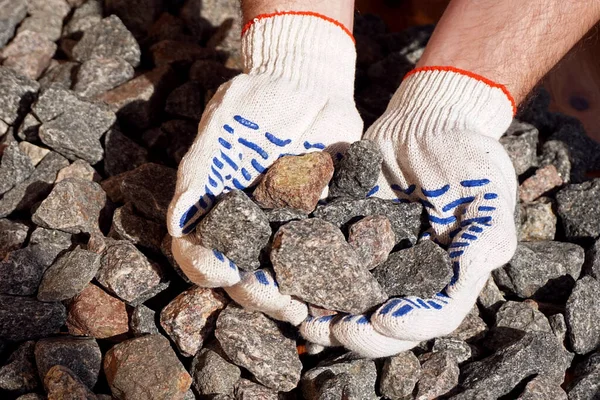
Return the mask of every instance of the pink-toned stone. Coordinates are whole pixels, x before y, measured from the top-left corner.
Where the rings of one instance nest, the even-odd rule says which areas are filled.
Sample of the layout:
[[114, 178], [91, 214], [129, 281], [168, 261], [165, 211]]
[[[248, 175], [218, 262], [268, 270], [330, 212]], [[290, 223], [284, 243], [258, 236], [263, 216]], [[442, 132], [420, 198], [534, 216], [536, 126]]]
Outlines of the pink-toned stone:
[[386, 216], [379, 215], [368, 216], [357, 222], [350, 227], [348, 242], [356, 251], [362, 261], [364, 266], [370, 270], [376, 267], [385, 261], [395, 245], [396, 238], [389, 220]]
[[57, 183], [63, 180], [71, 178], [77, 178], [89, 181], [99, 182], [101, 179], [100, 175], [95, 170], [90, 164], [83, 160], [77, 160], [68, 166], [60, 170], [58, 174], [55, 182]]
[[202, 346], [206, 338], [211, 334], [214, 329], [216, 319], [219, 313], [228, 303], [227, 299], [220, 293], [212, 289], [206, 288], [194, 287], [179, 295], [164, 308], [161, 313], [160, 318], [161, 325], [170, 336], [184, 356], [193, 356]]
[[309, 213], [313, 211], [323, 190], [332, 178], [334, 170], [333, 163], [330, 155], [325, 152], [315, 152], [299, 156], [285, 156], [277, 160], [269, 169], [254, 192], [254, 200], [264, 208], [293, 208]]
[[73, 299], [69, 306], [67, 321], [67, 326], [70, 334], [77, 336], [91, 336], [97, 339], [102, 339], [116, 336], [127, 333], [129, 329], [127, 313], [125, 303], [118, 299], [108, 294], [98, 287], [90, 283], [86, 287], [82, 292]]
[[555, 166], [551, 164], [549, 164], [537, 170], [534, 175], [524, 181], [519, 188], [519, 196], [522, 202], [530, 202], [536, 199], [546, 192], [554, 188], [563, 184], [563, 180], [560, 176]]
[[52, 58], [57, 48], [56, 44], [50, 41], [40, 34], [36, 32], [27, 30], [19, 32], [10, 44], [5, 47], [1, 54], [0, 58], [4, 59], [3, 65], [15, 71], [32, 79], [37, 79], [49, 65]]
[[152, 334], [133, 339], [117, 344], [106, 353], [104, 360], [104, 372], [112, 393], [117, 399], [174, 400], [184, 400], [185, 395], [192, 383], [192, 379], [177, 357], [168, 340], [159, 334]]

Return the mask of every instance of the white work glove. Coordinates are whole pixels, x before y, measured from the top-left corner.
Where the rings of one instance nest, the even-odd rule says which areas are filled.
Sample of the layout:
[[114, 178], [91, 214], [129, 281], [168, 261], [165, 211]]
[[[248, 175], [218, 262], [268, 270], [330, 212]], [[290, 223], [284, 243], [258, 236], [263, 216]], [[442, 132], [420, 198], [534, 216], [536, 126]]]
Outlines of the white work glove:
[[517, 180], [511, 161], [498, 140], [511, 123], [514, 111], [514, 102], [505, 88], [471, 73], [447, 67], [432, 67], [414, 70], [405, 79], [393, 97], [385, 113], [363, 136], [380, 144], [383, 155], [383, 171], [372, 196], [403, 201], [420, 201], [425, 206], [432, 229], [425, 235], [447, 246], [454, 265], [454, 277], [443, 291], [429, 300], [412, 297], [391, 299], [371, 315], [347, 316], [341, 319], [322, 318], [312, 319], [301, 325], [301, 333], [309, 340], [323, 346], [342, 345], [366, 357], [384, 357], [414, 347], [418, 342], [449, 334], [456, 329], [474, 305], [492, 270], [508, 262], [516, 250], [517, 239], [513, 216], [516, 200]]
[[363, 123], [356, 109], [353, 97], [356, 53], [352, 36], [340, 24], [321, 16], [308, 13], [280, 13], [258, 17], [245, 27], [242, 42], [244, 73], [221, 86], [207, 106], [199, 125], [197, 138], [179, 166], [175, 196], [170, 204], [167, 223], [169, 232], [173, 237], [173, 255], [185, 274], [197, 285], [205, 287], [225, 287], [231, 297], [245, 307], [262, 311], [276, 318], [298, 324], [307, 316], [306, 305], [286, 295], [281, 295], [269, 274], [263, 271], [241, 275], [237, 267], [221, 253], [202, 247], [193, 234], [189, 235], [203, 214], [210, 209], [216, 196], [235, 188], [242, 189], [256, 184], [265, 170], [283, 154], [298, 154], [325, 149], [331, 152], [343, 152], [349, 144], [360, 139]]

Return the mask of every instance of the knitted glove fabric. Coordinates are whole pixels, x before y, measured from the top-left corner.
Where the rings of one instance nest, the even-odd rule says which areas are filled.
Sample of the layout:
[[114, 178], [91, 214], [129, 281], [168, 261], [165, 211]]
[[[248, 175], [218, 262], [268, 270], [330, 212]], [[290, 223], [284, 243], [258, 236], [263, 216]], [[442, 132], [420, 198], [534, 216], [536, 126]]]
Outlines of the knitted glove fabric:
[[280, 294], [274, 281], [265, 271], [256, 271], [243, 277], [237, 267], [221, 253], [204, 248], [191, 233], [202, 215], [208, 211], [219, 194], [235, 189], [243, 189], [256, 185], [267, 168], [282, 155], [305, 153], [324, 149], [332, 153], [343, 152], [350, 143], [360, 139], [363, 123], [356, 109], [353, 96], [356, 53], [352, 35], [340, 24], [321, 15], [301, 12], [286, 12], [257, 17], [244, 28], [242, 47], [244, 72], [219, 88], [207, 106], [199, 125], [198, 136], [179, 166], [175, 195], [169, 207], [167, 223], [169, 232], [173, 237], [173, 254], [185, 274], [197, 285], [207, 287], [226, 287], [231, 296], [243, 305], [297, 324], [306, 317], [306, 305]]
[[517, 242], [513, 214], [516, 202], [517, 179], [511, 161], [498, 140], [510, 124], [514, 111], [514, 102], [504, 87], [474, 74], [448, 67], [427, 67], [410, 72], [393, 97], [385, 113], [363, 136], [378, 143], [384, 155], [382, 174], [372, 192], [374, 196], [404, 202], [420, 201], [427, 211], [431, 228], [421, 240], [434, 240], [447, 247], [454, 266], [454, 276], [446, 288], [431, 299], [412, 297], [391, 299], [370, 315], [345, 317], [340, 319], [311, 319], [302, 324], [301, 331], [305, 338], [323, 346], [339, 344], [367, 357], [388, 356], [412, 347], [421, 341], [448, 334], [456, 329], [473, 306], [492, 270], [508, 262], [514, 253]]

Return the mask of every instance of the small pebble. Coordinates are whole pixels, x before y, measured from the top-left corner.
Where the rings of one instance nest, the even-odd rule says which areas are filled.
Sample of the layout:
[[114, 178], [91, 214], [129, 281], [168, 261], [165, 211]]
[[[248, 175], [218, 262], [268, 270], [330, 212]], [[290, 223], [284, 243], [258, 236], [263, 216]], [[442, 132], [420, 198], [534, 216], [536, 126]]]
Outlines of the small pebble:
[[175, 343], [183, 356], [190, 357], [195, 355], [202, 347], [207, 337], [212, 334], [217, 317], [219, 313], [227, 304], [227, 300], [224, 295], [212, 289], [206, 288], [194, 287], [182, 293], [169, 303], [162, 311], [160, 317], [160, 322], [162, 327]]
[[145, 255], [138, 250], [134, 245], [126, 241], [118, 241], [113, 244], [109, 245], [102, 255], [100, 268], [96, 276], [96, 278], [100, 284], [121, 299], [130, 303], [134, 302], [144, 294], [149, 292], [159, 284], [161, 280], [161, 275], [158, 267], [147, 259]]
[[191, 369], [193, 380], [193, 385], [201, 395], [214, 395], [221, 394], [232, 395], [236, 384], [240, 380], [241, 372], [239, 368], [227, 361], [217, 353], [209, 348], [204, 348], [194, 358]]
[[71, 335], [80, 336], [90, 336], [97, 339], [103, 339], [110, 338], [124, 334], [129, 331], [129, 321], [125, 303], [118, 299], [109, 295], [96, 285], [90, 283], [68, 304], [68, 312], [66, 324]]
[[554, 165], [550, 164], [538, 169], [533, 176], [526, 179], [519, 187], [519, 196], [520, 200], [526, 203], [534, 200], [550, 190], [563, 184], [563, 181]]
[[260, 266], [259, 257], [261, 250], [266, 247], [272, 232], [267, 218], [257, 205], [250, 200], [244, 192], [237, 190], [233, 190], [222, 196], [219, 201], [201, 221], [196, 228], [197, 235], [204, 246], [221, 252], [241, 268], [245, 270], [255, 270]]
[[460, 372], [455, 356], [443, 351], [434, 353], [421, 365], [421, 375], [418, 382], [416, 399], [421, 400], [433, 400], [449, 392], [458, 385], [459, 374]]
[[142, 304], [135, 307], [132, 313], [130, 321], [130, 328], [132, 332], [136, 336], [142, 336], [148, 334], [159, 334], [158, 328], [156, 322], [156, 313], [151, 309]]
[[411, 351], [407, 351], [386, 359], [381, 374], [381, 379], [379, 385], [379, 389], [382, 395], [392, 400], [403, 400], [411, 396], [421, 376], [421, 366], [419, 360]]
[[458, 364], [460, 364], [471, 359], [472, 355], [472, 349], [470, 345], [463, 340], [450, 337], [441, 337], [439, 338], [435, 338], [432, 350], [433, 353], [444, 352], [451, 356], [453, 356]]
[[56, 183], [68, 179], [72, 178], [96, 182], [100, 182], [101, 178], [94, 168], [89, 165], [89, 163], [83, 160], [76, 160], [68, 166], [64, 168], [59, 171], [56, 179]]
[[585, 276], [578, 281], [567, 301], [565, 309], [565, 319], [567, 324], [569, 341], [574, 352], [578, 354], [586, 354], [600, 347], [600, 326], [597, 322], [597, 316], [600, 315], [600, 298], [597, 297], [600, 292], [600, 283], [595, 279], [589, 276]]
[[99, 231], [100, 213], [106, 205], [106, 194], [98, 183], [72, 178], [57, 183], [50, 194], [37, 209], [31, 220], [45, 228], [56, 229], [75, 234], [82, 232], [89, 233]]
[[19, 222], [8, 220], [10, 219], [0, 219], [0, 260], [4, 259], [11, 251], [19, 249], [25, 241], [29, 230], [28, 226]]
[[148, 335], [132, 339], [117, 344], [106, 353], [103, 364], [104, 373], [114, 396], [120, 399], [137, 399], [160, 400], [164, 399], [183, 400], [186, 393], [190, 387], [192, 380], [172, 349], [168, 340], [160, 335]]
[[363, 198], [372, 190], [376, 183], [381, 169], [381, 165], [383, 157], [377, 143], [367, 140], [361, 140], [354, 143], [352, 143], [337, 166], [330, 185], [329, 194], [330, 197], [340, 197]]
[[390, 254], [388, 260], [374, 270], [373, 274], [389, 297], [400, 296], [416, 296], [424, 298], [430, 298], [443, 289], [450, 281], [452, 277], [452, 262], [447, 252], [432, 241], [425, 240], [412, 247]]
[[299, 382], [302, 366], [296, 350], [296, 343], [286, 332], [282, 331], [282, 327], [259, 312], [247, 311], [235, 305], [230, 305], [219, 314], [215, 335], [225, 354], [237, 365], [246, 369], [262, 384], [272, 389], [280, 391], [289, 391], [295, 388]]
[[564, 315], [559, 313], [560, 314], [555, 314], [548, 317], [549, 324], [553, 332], [559, 339], [561, 343], [565, 343], [564, 342], [567, 332], [567, 328], [565, 319]]
[[518, 228], [518, 241], [532, 241], [553, 240], [556, 233], [557, 218], [552, 209], [552, 202], [547, 198], [542, 198], [529, 203], [519, 204], [521, 211], [521, 222]]
[[376, 280], [361, 263], [356, 251], [348, 244], [340, 230], [330, 223], [317, 218], [313, 218], [300, 221], [293, 221], [281, 227], [274, 236], [270, 256], [280, 289], [282, 293], [296, 296], [305, 301], [324, 308], [358, 314], [385, 301], [387, 297]]
[[278, 159], [269, 169], [253, 192], [254, 200], [263, 208], [279, 208], [288, 207], [310, 213], [314, 210], [323, 191], [333, 174], [333, 162], [330, 155], [325, 152], [315, 152], [299, 156], [285, 156]]
[[40, 162], [50, 151], [50, 150], [40, 147], [26, 141], [21, 141], [23, 142], [19, 142], [19, 147], [22, 153], [26, 154], [32, 162], [34, 166], [37, 166]]
[[386, 261], [396, 242], [395, 234], [392, 229], [391, 223], [387, 217], [380, 215], [374, 215], [366, 217], [352, 225], [349, 230], [348, 243], [355, 249], [363, 264], [367, 269], [371, 270]]

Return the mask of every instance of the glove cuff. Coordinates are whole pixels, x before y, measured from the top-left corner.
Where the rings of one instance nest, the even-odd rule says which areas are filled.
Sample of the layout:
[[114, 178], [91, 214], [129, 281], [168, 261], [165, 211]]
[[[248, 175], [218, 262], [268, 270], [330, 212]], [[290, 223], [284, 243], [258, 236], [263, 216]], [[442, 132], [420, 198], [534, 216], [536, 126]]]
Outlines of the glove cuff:
[[438, 66], [418, 68], [408, 73], [388, 106], [388, 113], [401, 113], [404, 120], [418, 122], [418, 130], [433, 133], [450, 129], [456, 129], [466, 132], [476, 132], [495, 139], [499, 139], [510, 125], [516, 110], [515, 102], [506, 87], [474, 73], [452, 67]]
[[325, 16], [310, 12], [279, 12], [281, 13], [259, 15], [244, 26], [242, 33], [242, 51], [244, 63], [244, 72], [250, 75], [262, 74], [289, 80], [300, 87], [315, 88], [321, 90], [332, 89], [333, 93], [352, 96], [354, 83], [356, 56], [354, 39], [350, 31], [339, 22]]

